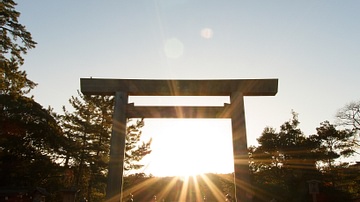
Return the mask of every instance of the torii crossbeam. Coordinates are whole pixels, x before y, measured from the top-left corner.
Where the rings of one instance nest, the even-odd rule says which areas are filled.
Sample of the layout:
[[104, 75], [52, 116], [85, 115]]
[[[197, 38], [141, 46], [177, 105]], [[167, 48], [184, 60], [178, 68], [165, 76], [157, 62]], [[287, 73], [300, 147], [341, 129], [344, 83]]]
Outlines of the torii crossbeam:
[[[234, 165], [234, 179], [236, 195], [236, 201], [241, 202], [247, 202], [252, 200], [251, 185], [249, 177], [249, 160], [247, 148], [244, 103], [244, 96], [272, 96], [276, 95], [278, 88], [278, 79], [242, 79], [220, 80], [152, 80], [130, 79], [103, 79], [81, 78], [80, 80], [82, 93], [86, 95], [115, 95], [115, 101], [112, 133], [110, 143], [110, 157], [108, 179], [106, 197], [108, 201], [115, 201], [117, 202], [122, 200], [122, 187], [126, 126], [126, 119], [131, 118], [231, 118], [233, 143]], [[192, 107], [177, 106], [171, 107], [157, 107], [144, 106], [140, 107], [128, 103], [128, 95], [143, 96], [230, 96], [230, 104], [220, 107], [208, 107], [204, 106]]]

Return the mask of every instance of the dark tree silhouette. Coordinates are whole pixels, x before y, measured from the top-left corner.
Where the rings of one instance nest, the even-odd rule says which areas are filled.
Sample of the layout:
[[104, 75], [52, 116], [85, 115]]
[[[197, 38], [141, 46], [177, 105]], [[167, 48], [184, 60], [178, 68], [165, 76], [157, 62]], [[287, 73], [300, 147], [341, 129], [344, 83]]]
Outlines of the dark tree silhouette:
[[[110, 147], [110, 139], [112, 124], [113, 105], [114, 103], [113, 96], [91, 96], [83, 95], [79, 92], [77, 97], [72, 96], [69, 101], [74, 110], [71, 112], [64, 108], [64, 114], [57, 117], [68, 141], [66, 153], [64, 157], [64, 165], [72, 169], [75, 175], [71, 186], [77, 187], [81, 189], [80, 197], [85, 197], [90, 201], [103, 199], [106, 182], [106, 178], [108, 170], [109, 153]], [[143, 119], [131, 122], [127, 127], [124, 170], [136, 170], [142, 167], [138, 162], [146, 155], [151, 152], [150, 147], [151, 141], [140, 143], [141, 129], [144, 125]]]
[[27, 78], [27, 75], [25, 71], [19, 70], [19, 66], [23, 64], [24, 62], [22, 55], [27, 53], [28, 50], [35, 47], [36, 43], [32, 38], [31, 34], [26, 29], [24, 25], [20, 24], [18, 20], [20, 13], [15, 10], [16, 3], [11, 0], [3, 0], [0, 4], [0, 28], [1, 32], [0, 39], [1, 43], [0, 48], [0, 93], [5, 94], [20, 94], [22, 95], [27, 93], [37, 85], [34, 82]]

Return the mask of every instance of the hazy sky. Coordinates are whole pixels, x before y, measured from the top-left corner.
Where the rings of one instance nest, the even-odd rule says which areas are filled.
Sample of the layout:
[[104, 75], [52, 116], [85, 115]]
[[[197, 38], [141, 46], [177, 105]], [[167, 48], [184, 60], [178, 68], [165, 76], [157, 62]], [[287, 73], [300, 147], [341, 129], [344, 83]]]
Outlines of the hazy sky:
[[[360, 1], [307, 0], [295, 1], [281, 0], [245, 1], [183, 0], [95, 1], [91, 0], [75, 1], [66, 0], [60, 1], [20, 0], [16, 9], [21, 12], [20, 22], [24, 24], [38, 43], [37, 47], [26, 55], [24, 68], [31, 79], [39, 84], [33, 92], [37, 101], [44, 106], [51, 105], [58, 112], [71, 96], [77, 94], [81, 77], [161, 79], [230, 79], [253, 78], [279, 78], [278, 94], [273, 97], [246, 97], [245, 101], [248, 142], [253, 145], [265, 126], [278, 127], [290, 118], [292, 109], [299, 113], [300, 127], [307, 135], [314, 134], [321, 121], [329, 120], [333, 123], [335, 112], [349, 102], [360, 100], [359, 90], [360, 78]], [[162, 131], [165, 122], [148, 120], [143, 132], [153, 137]], [[207, 122], [203, 127], [213, 126]], [[197, 126], [187, 125], [187, 129]], [[173, 132], [167, 131], [168, 136]]]

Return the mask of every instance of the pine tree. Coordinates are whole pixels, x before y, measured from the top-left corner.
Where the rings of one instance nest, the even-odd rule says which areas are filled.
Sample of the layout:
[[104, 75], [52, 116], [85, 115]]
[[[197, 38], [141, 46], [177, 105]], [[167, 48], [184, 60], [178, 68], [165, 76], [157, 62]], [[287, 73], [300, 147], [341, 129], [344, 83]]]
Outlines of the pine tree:
[[274, 198], [279, 201], [288, 201], [295, 200], [302, 201], [307, 197], [308, 191], [306, 185], [306, 181], [312, 179], [320, 173], [316, 170], [317, 150], [319, 144], [314, 138], [305, 136], [299, 128], [299, 122], [297, 114], [293, 112], [293, 117], [280, 126], [280, 131], [278, 132], [274, 129], [269, 127], [265, 128], [261, 136], [258, 138], [259, 146], [250, 148], [250, 152], [252, 160], [251, 166], [254, 176], [256, 188], [260, 190], [266, 190], [263, 195], [268, 200]]
[[28, 79], [25, 71], [18, 70], [21, 65], [25, 62], [22, 55], [26, 54], [29, 49], [35, 48], [36, 42], [32, 38], [31, 33], [27, 31], [25, 26], [19, 23], [18, 19], [21, 14], [15, 10], [16, 3], [11, 0], [2, 0], [0, 3], [0, 25], [1, 33], [0, 37], [1, 41], [0, 50], [0, 93], [3, 94], [9, 94], [9, 93], [22, 95], [27, 93], [37, 85], [34, 82]]
[[317, 129], [317, 134], [316, 139], [320, 142], [320, 146], [318, 149], [322, 156], [321, 160], [323, 165], [322, 168], [328, 170], [330, 170], [335, 167], [334, 161], [342, 157], [348, 157], [354, 154], [356, 145], [352, 140], [352, 138], [354, 135], [355, 131], [347, 129], [341, 130], [337, 130], [334, 125], [330, 124], [331, 123], [327, 121], [323, 121]]
[[[64, 161], [66, 167], [73, 167], [75, 175], [72, 185], [79, 188], [84, 191], [80, 195], [90, 200], [95, 200], [95, 197], [104, 197], [104, 188], [106, 185], [106, 178], [109, 158], [110, 142], [110, 138], [112, 122], [113, 107], [114, 101], [112, 96], [89, 96], [78, 93], [78, 97], [72, 97], [69, 101], [74, 110], [72, 113], [64, 108], [64, 115], [59, 117], [63, 129], [69, 141], [68, 148]], [[141, 133], [141, 128], [144, 124], [142, 119], [131, 123], [127, 128], [125, 164], [124, 167], [125, 170], [134, 170], [138, 169], [142, 166], [137, 163], [146, 155], [150, 153], [150, 142], [139, 144]]]
[[40, 104], [36, 103], [33, 99], [21, 96], [9, 95], [0, 95], [0, 106], [2, 106], [0, 116], [0, 171], [1, 175], [0, 180], [0, 186], [13, 186], [17, 187], [26, 186], [44, 186], [44, 180], [51, 176], [57, 175], [55, 171], [56, 165], [55, 161], [62, 152], [63, 148], [62, 145], [64, 141], [61, 129], [57, 124], [55, 119], [50, 115], [49, 111], [43, 108]]
[[63, 155], [64, 148], [63, 147], [65, 140], [62, 135], [62, 132], [50, 110], [45, 109], [33, 99], [25, 96], [37, 85], [28, 78], [25, 70], [20, 70], [20, 66], [24, 64], [24, 60], [23, 56], [29, 50], [35, 47], [36, 43], [24, 25], [20, 24], [18, 20], [20, 13], [15, 10], [16, 3], [12, 0], [2, 0], [0, 3], [0, 108], [0, 186], [5, 186], [10, 189], [14, 188], [33, 187], [43, 187], [50, 191], [57, 191], [61, 185], [58, 180], [62, 173], [60, 168], [56, 161], [59, 156]]

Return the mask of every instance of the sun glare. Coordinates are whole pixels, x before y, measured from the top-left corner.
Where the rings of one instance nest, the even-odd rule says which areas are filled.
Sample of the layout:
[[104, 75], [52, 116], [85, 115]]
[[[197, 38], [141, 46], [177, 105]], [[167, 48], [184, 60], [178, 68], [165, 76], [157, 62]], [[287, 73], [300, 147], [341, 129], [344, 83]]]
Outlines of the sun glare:
[[233, 162], [232, 145], [230, 127], [230, 120], [224, 119], [221, 120], [217, 119], [173, 119], [157, 120], [147, 119], [145, 122], [144, 134], [150, 135], [153, 139], [152, 144], [152, 152], [146, 160], [146, 168], [144, 171], [156, 176], [180, 176], [187, 177], [205, 173], [229, 173], [233, 172]]
[[[128, 188], [124, 190], [123, 195], [124, 199], [134, 198], [139, 199], [143, 201], [224, 201], [228, 194], [233, 195], [234, 187], [231, 187], [232, 181], [231, 175], [220, 175], [214, 178], [215, 175], [203, 174], [201, 175], [192, 176], [186, 177], [166, 177], [162, 178], [150, 177], [143, 180], [134, 186]], [[219, 186], [219, 184], [215, 184], [213, 180], [220, 180], [224, 183]]]
[[[226, 119], [145, 119], [144, 135], [153, 138], [151, 147], [153, 152], [145, 158], [143, 162], [145, 166], [142, 172], [155, 176], [146, 179], [129, 188], [124, 190], [123, 196], [133, 195], [134, 199], [153, 201], [224, 201], [226, 194], [230, 193], [234, 197], [234, 189], [230, 188], [233, 183], [233, 169], [234, 163], [233, 159], [230, 120]], [[221, 178], [223, 182], [228, 182], [228, 186], [215, 181]], [[213, 173], [223, 173], [227, 175], [214, 176]]]
[[[157, 176], [177, 176], [188, 177], [206, 173], [232, 173], [234, 164], [233, 159], [231, 130], [231, 119], [161, 119], [146, 118], [144, 127], [142, 132], [144, 139], [152, 138], [151, 154], [145, 157], [142, 163], [145, 165], [143, 172]], [[169, 101], [159, 96], [146, 100], [149, 106], [153, 106], [157, 105], [164, 106], [182, 106], [201, 106], [218, 106], [228, 102], [227, 97], [214, 97], [210, 98], [205, 96], [177, 97], [173, 101]], [[140, 101], [133, 97], [130, 99], [137, 105], [146, 106], [144, 101], [147, 97], [140, 97]]]

